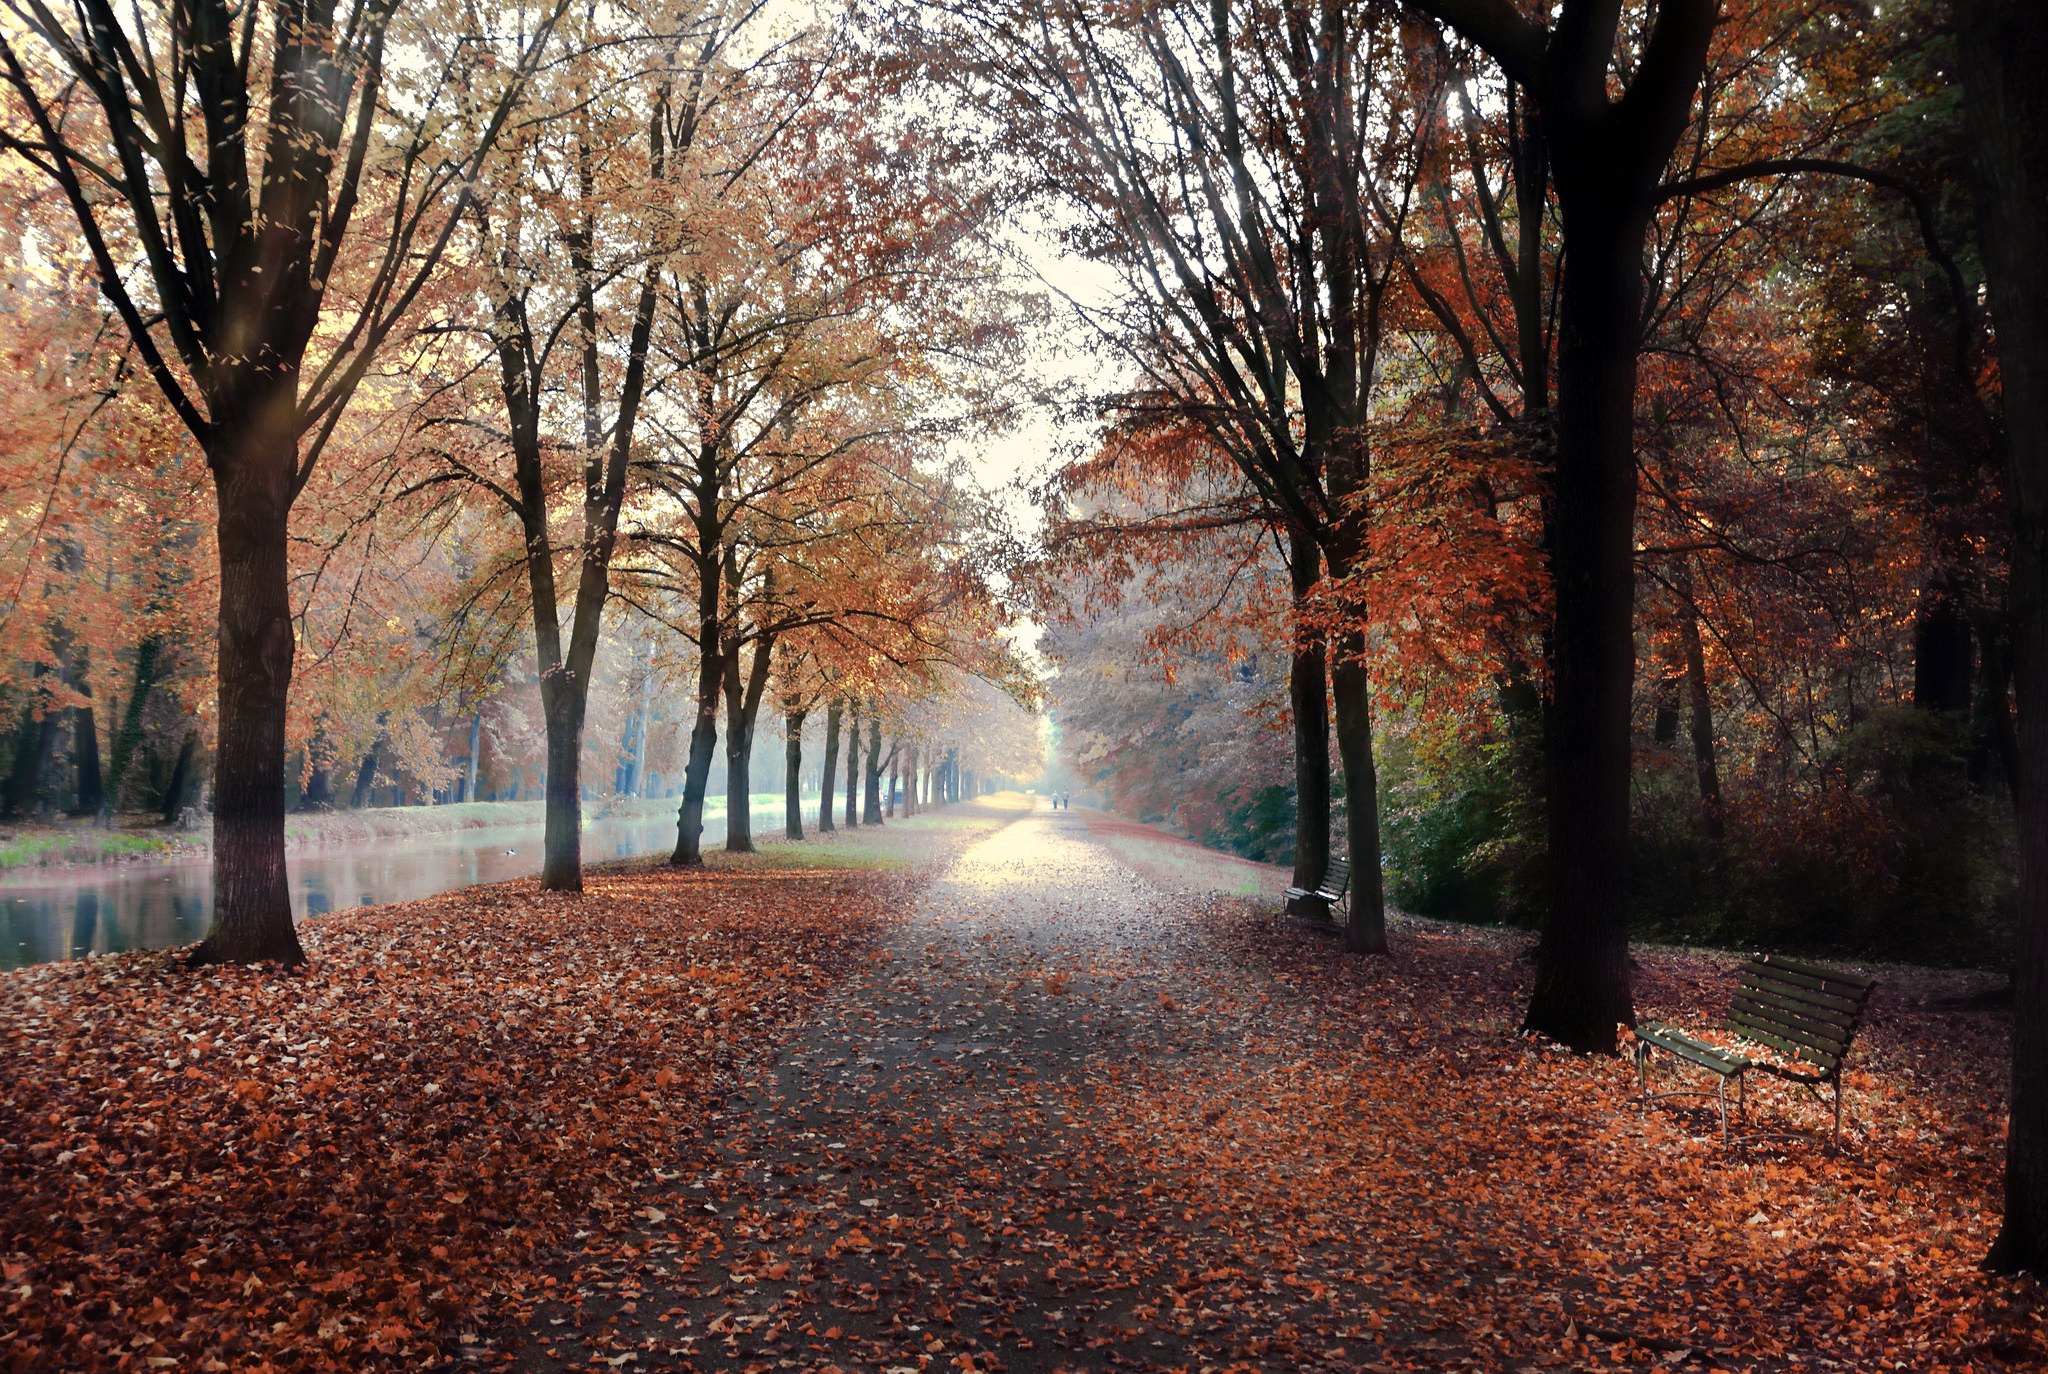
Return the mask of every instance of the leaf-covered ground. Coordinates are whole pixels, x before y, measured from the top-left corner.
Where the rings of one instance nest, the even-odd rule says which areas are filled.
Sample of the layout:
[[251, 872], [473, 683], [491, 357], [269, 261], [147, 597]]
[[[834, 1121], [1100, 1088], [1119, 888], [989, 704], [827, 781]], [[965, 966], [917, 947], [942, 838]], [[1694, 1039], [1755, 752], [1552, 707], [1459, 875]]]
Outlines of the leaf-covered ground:
[[[11, 1204], [0, 1223], [0, 1341], [18, 1368], [136, 1364], [362, 1368], [998, 1370], [1100, 1369], [2012, 1369], [2048, 1361], [2040, 1286], [1977, 1273], [1994, 1222], [2006, 1017], [1967, 1000], [1984, 980], [1888, 968], [1854, 1056], [1845, 1150], [1829, 1151], [1825, 1111], [1765, 1082], [1725, 1151], [1710, 1106], [1637, 1102], [1631, 1069], [1551, 1051], [1512, 1032], [1529, 977], [1523, 937], [1401, 921], [1391, 961], [1358, 963], [1324, 935], [1272, 918], [1273, 903], [1216, 894], [1274, 876], [1096, 816], [960, 808], [806, 856], [894, 853], [930, 867], [607, 873], [578, 904], [513, 885], [317, 923], [311, 975], [179, 974], [152, 955], [12, 974], [0, 987], [0, 1185]], [[1645, 950], [1637, 992], [1645, 1012], [1705, 1026], [1725, 1000], [1727, 956]]]

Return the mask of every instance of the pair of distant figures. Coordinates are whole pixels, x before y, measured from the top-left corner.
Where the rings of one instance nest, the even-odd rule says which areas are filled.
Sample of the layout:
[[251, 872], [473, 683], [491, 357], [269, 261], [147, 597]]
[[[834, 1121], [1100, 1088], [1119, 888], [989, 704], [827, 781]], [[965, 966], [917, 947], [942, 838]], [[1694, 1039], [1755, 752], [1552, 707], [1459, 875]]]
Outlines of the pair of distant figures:
[[1071, 794], [1056, 791], [1051, 794], [1053, 809], [1071, 809]]

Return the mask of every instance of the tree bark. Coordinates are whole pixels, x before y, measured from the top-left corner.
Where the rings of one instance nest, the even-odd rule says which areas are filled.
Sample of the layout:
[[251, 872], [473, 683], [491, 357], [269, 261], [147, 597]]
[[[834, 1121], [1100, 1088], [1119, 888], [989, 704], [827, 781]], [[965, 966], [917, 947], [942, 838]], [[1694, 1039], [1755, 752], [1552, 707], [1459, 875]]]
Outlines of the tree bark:
[[1639, 260], [1648, 211], [1594, 184], [1567, 199], [1562, 188], [1575, 183], [1561, 154], [1559, 180], [1569, 250], [1560, 309], [1558, 460], [1555, 471], [1552, 568], [1555, 605], [1548, 766], [1552, 906], [1539, 944], [1536, 983], [1525, 1019], [1528, 1027], [1576, 1049], [1612, 1053], [1618, 1025], [1635, 1021], [1627, 962], [1627, 861], [1631, 707], [1635, 664], [1633, 630], [1635, 474], [1633, 430], [1637, 345], [1643, 285]]
[[543, 861], [540, 885], [544, 891], [582, 891], [580, 863], [580, 756], [588, 689], [566, 666], [558, 664], [542, 673], [539, 686], [545, 727], [547, 767], [545, 787]]
[[1970, 708], [1974, 661], [1970, 622], [1954, 587], [1940, 584], [1923, 590], [1915, 617], [1914, 636], [1915, 654], [1913, 704], [1923, 710], [1962, 712]]
[[192, 958], [195, 964], [304, 961], [290, 906], [285, 853], [285, 735], [294, 646], [288, 585], [287, 525], [296, 460], [291, 426], [296, 377], [291, 374], [269, 399], [269, 415], [259, 410], [256, 429], [218, 444], [208, 455], [216, 478], [220, 570], [217, 720], [213, 833], [214, 921]]
[[789, 840], [801, 840], [805, 838], [802, 818], [800, 793], [802, 758], [802, 732], [807, 712], [803, 710], [792, 710], [785, 713], [785, 781], [786, 803], [785, 832]]
[[859, 823], [859, 765], [860, 751], [859, 706], [856, 701], [849, 706], [849, 721], [846, 736], [845, 804], [844, 823], [848, 830], [855, 829]]
[[1681, 617], [1680, 631], [1686, 662], [1685, 676], [1690, 706], [1690, 736], [1701, 800], [1703, 824], [1709, 836], [1717, 841], [1725, 837], [1725, 819], [1718, 775], [1711, 700], [1705, 669], [1703, 647], [1697, 615], [1688, 608]]
[[883, 821], [880, 788], [881, 771], [885, 761], [881, 753], [881, 726], [878, 715], [871, 715], [864, 773], [863, 802], [863, 824], [880, 825]]
[[820, 833], [831, 833], [836, 829], [834, 817], [834, 794], [844, 708], [843, 699], [834, 697], [828, 708], [821, 778], [821, 808], [818, 826]]
[[722, 629], [719, 620], [720, 569], [715, 561], [715, 544], [708, 555], [699, 558], [699, 665], [695, 716], [685, 774], [684, 794], [678, 813], [678, 840], [670, 861], [674, 866], [697, 866], [702, 864], [701, 838], [709, 772], [717, 739], [717, 715], [723, 670]]
[[1561, 0], [1547, 24], [1487, 0], [1415, 0], [1487, 51], [1538, 102], [1563, 234], [1557, 336], [1556, 458], [1552, 488], [1552, 695], [1546, 740], [1552, 892], [1526, 1025], [1578, 1050], [1613, 1053], [1619, 1025], [1634, 1021], [1627, 958], [1627, 852], [1633, 645], [1635, 467], [1633, 421], [1643, 293], [1642, 252], [1659, 181], [1691, 114], [1718, 14], [1717, 0], [1666, 0], [1658, 6], [1623, 95], [1609, 94], [1622, 7], [1605, 0]]
[[728, 773], [727, 835], [725, 847], [728, 852], [755, 852], [751, 834], [751, 758], [760, 705], [769, 676], [773, 637], [764, 637], [755, 644], [752, 663], [743, 677], [740, 666], [744, 646], [734, 646], [726, 656], [725, 687], [728, 717], [727, 755]]
[[1387, 954], [1384, 887], [1369, 675], [1363, 659], [1364, 637], [1354, 632], [1342, 636], [1331, 672], [1337, 743], [1346, 781], [1346, 825], [1351, 891], [1348, 939], [1352, 950], [1366, 954]]
[[112, 744], [107, 786], [111, 806], [117, 811], [124, 802], [128, 771], [143, 737], [143, 718], [150, 694], [155, 686], [161, 647], [160, 639], [152, 634], [144, 637], [138, 645], [131, 693], [123, 707], [120, 723]]
[[2011, 1096], [2002, 1227], [1986, 1261], [1993, 1269], [2048, 1275], [2048, 216], [2048, 81], [2048, 10], [2032, 0], [1963, 0], [1957, 5], [1958, 47], [1977, 191], [1977, 212], [1998, 349], [2007, 467], [2007, 501], [2014, 535], [2011, 586], [2017, 726], [2015, 791], [2019, 856], [2018, 933]]
[[382, 741], [380, 736], [379, 740], [375, 742], [359, 763], [356, 777], [351, 791], [350, 808], [356, 810], [365, 809], [373, 799], [378, 756]]
[[[1290, 661], [1289, 688], [1292, 715], [1296, 803], [1296, 843], [1292, 886], [1312, 890], [1321, 884], [1329, 862], [1330, 777], [1326, 650], [1320, 638], [1297, 623]], [[1317, 543], [1304, 531], [1290, 531], [1289, 569], [1297, 611], [1320, 578], [1321, 558]], [[1303, 914], [1317, 918], [1328, 914], [1324, 903], [1303, 897]]]
[[187, 730], [173, 764], [172, 772], [163, 796], [160, 815], [163, 824], [170, 825], [180, 820], [195, 773], [199, 734], [196, 728]]

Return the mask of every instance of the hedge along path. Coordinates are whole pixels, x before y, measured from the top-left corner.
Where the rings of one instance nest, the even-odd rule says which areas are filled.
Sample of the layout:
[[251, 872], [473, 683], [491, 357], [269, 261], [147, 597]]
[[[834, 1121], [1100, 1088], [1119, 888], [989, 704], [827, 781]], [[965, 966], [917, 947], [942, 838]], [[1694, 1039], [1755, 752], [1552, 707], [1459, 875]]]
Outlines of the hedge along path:
[[[758, 1370], [1363, 1369], [2006, 1369], [2048, 1357], [2039, 1288], [1977, 1274], [1996, 1214], [2001, 1012], [1944, 1004], [1982, 979], [1888, 969], [1853, 1070], [1844, 1156], [1827, 1154], [1824, 1113], [1763, 1085], [1751, 1107], [1761, 1139], [1723, 1151], [1709, 1109], [1640, 1111], [1627, 1064], [1561, 1053], [1514, 1032], [1530, 975], [1523, 936], [1402, 920], [1391, 961], [1357, 963], [1331, 942], [1271, 918], [1275, 902], [1216, 897], [1205, 888], [1285, 879], [1091, 813], [1042, 811], [967, 849], [886, 932], [873, 958], [828, 996], [708, 1123], [709, 1171], [679, 1179], [627, 1235], [592, 1235], [558, 1263], [555, 1299], [496, 1337], [523, 1371], [600, 1367]], [[1725, 1001], [1726, 955], [1644, 951], [1640, 997], [1662, 1015], [1702, 1014]]]

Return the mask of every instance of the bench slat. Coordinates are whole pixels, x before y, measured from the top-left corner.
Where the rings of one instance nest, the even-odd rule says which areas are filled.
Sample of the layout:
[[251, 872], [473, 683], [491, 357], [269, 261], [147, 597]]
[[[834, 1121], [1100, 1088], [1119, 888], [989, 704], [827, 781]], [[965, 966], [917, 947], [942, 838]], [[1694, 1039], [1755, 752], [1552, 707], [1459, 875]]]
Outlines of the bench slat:
[[1854, 988], [1866, 998], [1875, 985], [1875, 980], [1846, 970], [1789, 959], [1774, 955], [1758, 954], [1751, 962], [1776, 970]]
[[1644, 1041], [1682, 1057], [1725, 1078], [1740, 1073], [1749, 1066], [1749, 1061], [1738, 1052], [1701, 1041], [1674, 1029], [1657, 1023], [1645, 1023], [1636, 1027], [1636, 1034]]
[[1768, 978], [1788, 986], [1844, 998], [1860, 1004], [1867, 999], [1872, 986], [1862, 980], [1840, 975], [1831, 977], [1805, 971], [1810, 965], [1795, 970], [1761, 957], [1750, 962], [1741, 969], [1744, 975]]
[[1860, 1014], [1865, 998], [1853, 995], [1845, 995], [1808, 988], [1770, 975], [1745, 972], [1738, 986], [1745, 990], [1752, 989], [1803, 1003], [1816, 1008], [1823, 1008], [1853, 1017]]
[[1788, 1016], [1774, 1009], [1755, 1006], [1737, 998], [1729, 1010], [1730, 1017], [1754, 1022], [1792, 1039], [1812, 1041], [1818, 1046], [1837, 1053], [1845, 1049], [1853, 1038], [1853, 1032], [1839, 1027], [1820, 1026]]
[[1824, 1053], [1764, 1031], [1756, 1030], [1743, 1030], [1743, 1034], [1759, 1043], [1810, 1063], [1821, 1069], [1824, 1077], [1832, 1075], [1841, 1063], [1841, 1055]]
[[1830, 1007], [1819, 1006], [1801, 999], [1759, 989], [1745, 984], [1736, 992], [1735, 997], [1783, 1013], [1788, 1017], [1834, 1028], [1846, 1032], [1853, 1030], [1859, 1018], [1854, 1013]]
[[1837, 1058], [1846, 1052], [1849, 1042], [1847, 1038], [1838, 1039], [1824, 1035], [1818, 1035], [1806, 1028], [1790, 1025], [1760, 1016], [1740, 1008], [1730, 1010], [1727, 1020], [1728, 1027], [1746, 1035], [1767, 1034], [1811, 1049], [1817, 1053]]

